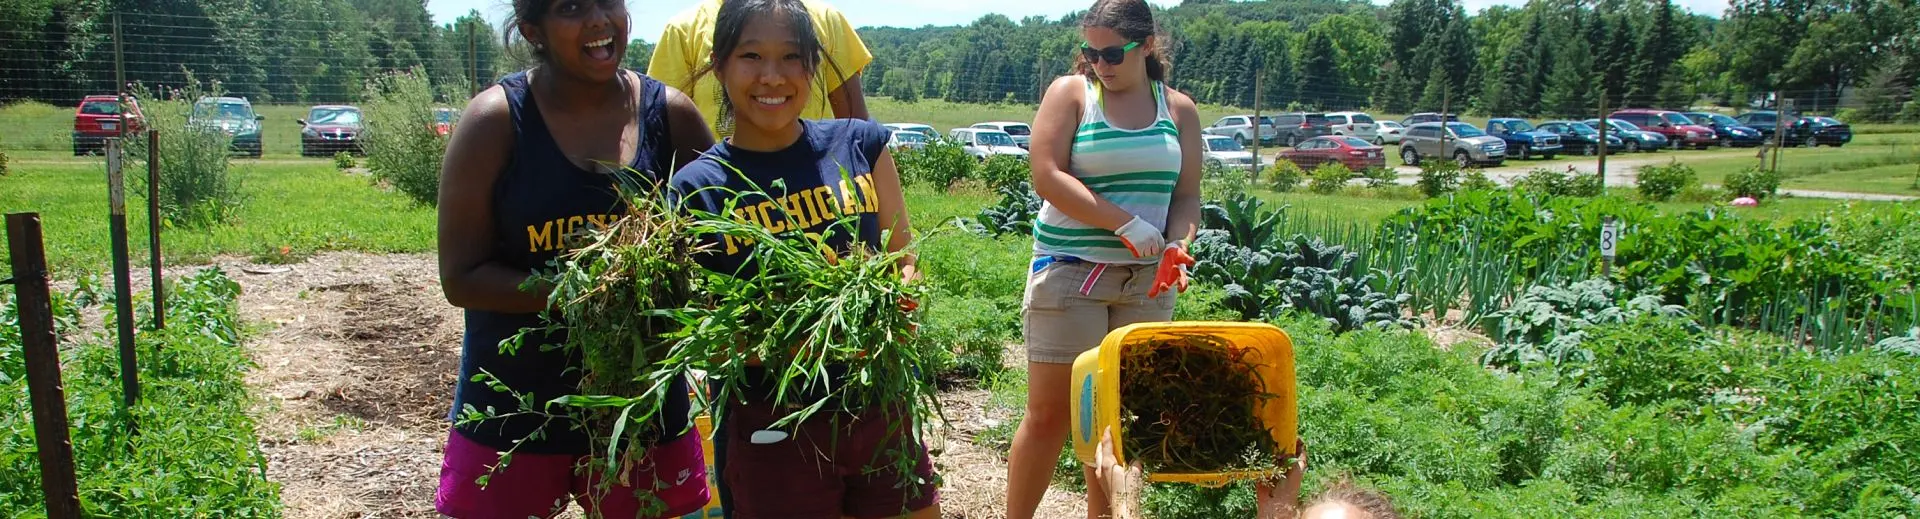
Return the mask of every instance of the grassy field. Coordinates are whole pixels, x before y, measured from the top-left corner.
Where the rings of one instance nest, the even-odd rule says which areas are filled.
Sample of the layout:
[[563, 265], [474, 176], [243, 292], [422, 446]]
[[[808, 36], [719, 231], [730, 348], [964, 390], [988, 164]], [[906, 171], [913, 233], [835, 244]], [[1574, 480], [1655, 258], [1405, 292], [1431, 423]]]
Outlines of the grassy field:
[[[1862, 141], [1840, 148], [1787, 148], [1779, 158], [1778, 166], [1784, 178], [1781, 188], [1920, 196], [1920, 189], [1915, 189], [1915, 175], [1920, 172], [1920, 142], [1913, 142], [1914, 134], [1863, 136]], [[1760, 164], [1757, 156], [1750, 151], [1737, 157], [1708, 158], [1688, 162], [1699, 174], [1701, 183], [1718, 184], [1728, 175]]]
[[[17, 150], [37, 152], [22, 155], [35, 158], [58, 156], [71, 156], [71, 138], [75, 108], [29, 102], [11, 104], [0, 108], [0, 128], [8, 128], [7, 133], [0, 140], [0, 148], [12, 154]], [[277, 158], [295, 158], [299, 156], [301, 126], [296, 121], [305, 118], [307, 106], [283, 105], [255, 105], [257, 114], [266, 117], [261, 123], [264, 132], [262, 136], [265, 156]]]
[[[366, 177], [342, 173], [327, 165], [270, 165], [236, 166], [248, 197], [234, 223], [203, 228], [163, 229], [163, 251], [169, 264], [197, 264], [214, 255], [231, 254], [294, 259], [319, 251], [421, 252], [434, 250], [435, 221], [432, 209], [419, 207], [400, 195], [371, 187]], [[110, 265], [110, 239], [105, 178], [94, 165], [69, 166], [32, 166], [0, 179], [0, 213], [39, 212], [42, 216], [49, 261], [61, 279], [82, 272], [104, 272]], [[132, 257], [136, 264], [147, 263], [147, 222], [143, 197], [129, 196], [128, 220]]]
[[[296, 259], [319, 251], [424, 252], [434, 250], [434, 211], [417, 205], [400, 195], [372, 187], [366, 177], [344, 173], [318, 162], [236, 162], [248, 198], [235, 223], [203, 228], [167, 228], [163, 245], [170, 263], [198, 263], [214, 255], [235, 254], [277, 259]], [[110, 263], [105, 180], [98, 160], [66, 163], [38, 163], [17, 167], [14, 174], [0, 178], [0, 213], [39, 212], [43, 215], [50, 261], [61, 271], [102, 272]], [[1425, 203], [1389, 192], [1353, 187], [1343, 194], [1278, 193], [1256, 188], [1257, 196], [1289, 208], [1292, 214], [1317, 220], [1376, 222], [1403, 209]], [[919, 185], [908, 189], [907, 197], [916, 228], [924, 231], [950, 226], [954, 217], [969, 218], [998, 197], [984, 189], [963, 186], [945, 194]], [[1916, 166], [1903, 165], [1828, 173], [1824, 182], [1856, 182], [1864, 189], [1898, 190], [1911, 183]], [[1734, 208], [1744, 216], [1775, 221], [1810, 216], [1843, 205], [1836, 201], [1784, 197], [1755, 208]], [[131, 196], [128, 218], [134, 262], [144, 263], [146, 223], [141, 197]], [[1655, 204], [1668, 213], [1704, 208], [1698, 203], [1670, 202]], [[1908, 210], [1909, 206], [1862, 202], [1861, 207]], [[0, 264], [7, 255], [0, 247]]]

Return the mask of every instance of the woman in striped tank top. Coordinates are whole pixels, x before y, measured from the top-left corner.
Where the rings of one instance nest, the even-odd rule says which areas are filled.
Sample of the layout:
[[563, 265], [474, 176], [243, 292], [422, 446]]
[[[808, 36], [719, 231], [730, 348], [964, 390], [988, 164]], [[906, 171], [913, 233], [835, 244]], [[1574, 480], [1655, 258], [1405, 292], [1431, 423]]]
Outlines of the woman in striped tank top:
[[[1176, 292], [1185, 288], [1186, 242], [1196, 231], [1200, 217], [1201, 131], [1196, 107], [1190, 98], [1163, 85], [1169, 65], [1150, 6], [1143, 0], [1098, 0], [1082, 20], [1079, 73], [1054, 80], [1044, 97], [1035, 120], [1031, 160], [1034, 189], [1045, 200], [1035, 231], [1034, 255], [1023, 306], [1029, 377], [1028, 411], [1015, 436], [1009, 461], [1008, 518], [1032, 518], [1068, 435], [1071, 364], [1079, 354], [1098, 345], [1109, 331], [1129, 324], [1170, 320]], [[1110, 506], [1096, 478], [1088, 477], [1088, 517], [1105, 517]]]

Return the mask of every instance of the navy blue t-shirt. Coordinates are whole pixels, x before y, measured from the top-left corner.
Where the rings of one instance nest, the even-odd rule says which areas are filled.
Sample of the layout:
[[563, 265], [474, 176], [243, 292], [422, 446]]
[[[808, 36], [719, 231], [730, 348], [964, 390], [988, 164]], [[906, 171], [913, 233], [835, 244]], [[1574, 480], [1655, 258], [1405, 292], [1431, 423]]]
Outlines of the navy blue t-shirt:
[[[682, 209], [731, 214], [736, 221], [754, 223], [776, 233], [798, 232], [821, 235], [833, 250], [844, 253], [858, 246], [871, 250], [882, 249], [879, 199], [871, 174], [892, 133], [881, 125], [867, 120], [843, 119], [802, 122], [802, 136], [788, 148], [767, 153], [740, 149], [723, 142], [670, 177], [670, 193], [683, 201]], [[700, 238], [711, 250], [696, 259], [704, 268], [743, 277], [757, 276], [759, 268], [749, 261], [754, 245], [726, 237], [711, 235]], [[770, 380], [759, 368], [751, 368], [743, 385], [749, 396], [763, 397]], [[841, 377], [845, 371], [838, 366], [828, 366], [829, 377]]]
[[[822, 235], [835, 251], [848, 252], [857, 244], [876, 251], [880, 246], [879, 199], [870, 175], [890, 139], [890, 131], [872, 121], [849, 119], [814, 121], [801, 120], [802, 135], [793, 145], [779, 151], [759, 152], [741, 149], [724, 142], [671, 176], [670, 192], [682, 199], [684, 209], [731, 214], [736, 221], [754, 223], [776, 233], [798, 232]], [[700, 256], [699, 263], [712, 271], [753, 277], [758, 269], [747, 261], [754, 246], [728, 237], [708, 236], [701, 239], [711, 246], [711, 253]], [[847, 217], [857, 217], [857, 226], [837, 224]]]

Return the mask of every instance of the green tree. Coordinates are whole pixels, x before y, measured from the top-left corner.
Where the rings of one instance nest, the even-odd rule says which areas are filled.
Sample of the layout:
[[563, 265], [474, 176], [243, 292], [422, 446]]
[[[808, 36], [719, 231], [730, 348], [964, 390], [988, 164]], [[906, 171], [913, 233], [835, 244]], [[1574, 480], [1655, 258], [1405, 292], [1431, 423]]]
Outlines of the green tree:
[[1295, 81], [1294, 86], [1296, 100], [1319, 108], [1338, 107], [1345, 108], [1354, 105], [1345, 72], [1339, 69], [1337, 50], [1331, 38], [1323, 32], [1309, 31], [1296, 59]]

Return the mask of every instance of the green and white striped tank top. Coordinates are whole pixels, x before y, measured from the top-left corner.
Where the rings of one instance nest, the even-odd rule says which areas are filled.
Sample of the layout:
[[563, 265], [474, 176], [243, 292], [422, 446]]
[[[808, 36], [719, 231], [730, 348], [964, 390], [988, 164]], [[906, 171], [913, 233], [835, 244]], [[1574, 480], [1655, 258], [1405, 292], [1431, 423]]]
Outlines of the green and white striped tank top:
[[[1161, 82], [1151, 84], [1157, 107], [1156, 120], [1145, 128], [1127, 129], [1109, 124], [1103, 112], [1102, 91], [1097, 80], [1088, 80], [1081, 121], [1072, 143], [1067, 171], [1094, 193], [1158, 228], [1163, 230], [1182, 162], [1182, 155], [1178, 129], [1170, 114]], [[1112, 231], [1085, 224], [1068, 217], [1049, 202], [1043, 204], [1035, 231], [1034, 251], [1037, 255], [1070, 256], [1097, 263], [1130, 264], [1148, 264], [1157, 262], [1159, 257], [1135, 258]]]

